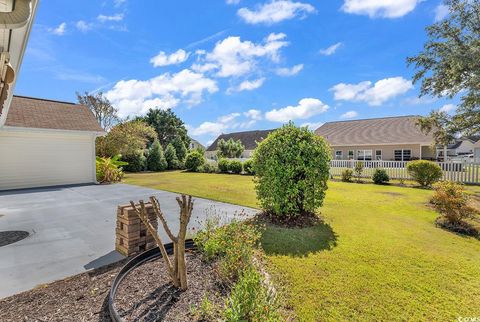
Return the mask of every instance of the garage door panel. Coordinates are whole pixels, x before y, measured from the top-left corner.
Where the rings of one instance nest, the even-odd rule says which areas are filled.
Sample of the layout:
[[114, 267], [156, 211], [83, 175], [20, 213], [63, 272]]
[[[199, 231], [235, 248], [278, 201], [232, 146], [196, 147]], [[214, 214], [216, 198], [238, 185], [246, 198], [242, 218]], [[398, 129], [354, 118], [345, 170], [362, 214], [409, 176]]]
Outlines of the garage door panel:
[[93, 136], [88, 134], [76, 135], [52, 133], [16, 133], [0, 132], [0, 190], [46, 186], [67, 184], [88, 183], [94, 181], [94, 153]]

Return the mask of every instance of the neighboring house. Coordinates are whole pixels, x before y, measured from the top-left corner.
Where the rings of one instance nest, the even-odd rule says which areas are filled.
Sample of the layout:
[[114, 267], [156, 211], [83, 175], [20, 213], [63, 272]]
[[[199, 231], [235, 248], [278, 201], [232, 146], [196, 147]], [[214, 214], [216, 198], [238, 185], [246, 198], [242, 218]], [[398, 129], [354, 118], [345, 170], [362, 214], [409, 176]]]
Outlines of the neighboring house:
[[205, 146], [204, 146], [199, 142], [196, 140], [192, 138], [190, 138], [189, 150], [191, 150], [200, 149], [205, 150]]
[[480, 139], [475, 143], [474, 148], [474, 162], [476, 162], [480, 163]]
[[245, 148], [244, 152], [242, 153], [241, 158], [250, 158], [258, 143], [262, 141], [267, 137], [270, 132], [275, 130], [255, 130], [251, 131], [238, 132], [227, 134], [221, 134], [207, 149], [205, 154], [206, 158], [211, 159], [216, 159], [217, 145], [219, 140], [222, 139], [226, 141], [230, 139], [237, 140], [241, 141]]
[[[474, 152], [474, 147], [479, 138], [473, 136], [471, 137], [464, 137], [457, 139], [452, 143], [447, 146], [447, 157], [457, 157], [465, 155], [472, 155]], [[443, 147], [437, 146], [437, 158], [443, 158], [444, 151]]]
[[86, 106], [71, 103], [19, 96], [13, 96], [5, 124], [0, 130], [0, 190], [86, 183], [92, 183], [96, 182], [95, 171], [95, 137], [105, 134], [91, 111]]
[[414, 159], [433, 159], [436, 157], [435, 152], [432, 148], [433, 137], [430, 135], [424, 135], [416, 124], [419, 116], [400, 116], [358, 120], [330, 122], [324, 124], [315, 131], [315, 133], [325, 138], [329, 143], [332, 149], [332, 158], [339, 160], [387, 160], [406, 161]]

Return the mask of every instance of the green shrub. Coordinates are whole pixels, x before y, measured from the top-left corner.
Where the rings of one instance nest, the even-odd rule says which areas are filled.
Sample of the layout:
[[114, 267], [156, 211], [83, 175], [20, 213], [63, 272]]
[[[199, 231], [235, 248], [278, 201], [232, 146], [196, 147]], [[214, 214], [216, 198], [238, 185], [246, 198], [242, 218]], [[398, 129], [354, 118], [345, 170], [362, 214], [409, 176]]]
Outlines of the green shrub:
[[205, 162], [203, 165], [198, 168], [198, 172], [209, 173], [214, 173], [218, 172], [218, 167], [213, 163]]
[[168, 165], [164, 155], [163, 150], [158, 140], [155, 140], [150, 149], [148, 154], [147, 161], [147, 169], [150, 171], [162, 171], [166, 170]]
[[389, 182], [390, 178], [385, 169], [376, 169], [373, 175], [372, 179], [375, 184], [385, 184]]
[[341, 180], [344, 182], [352, 182], [353, 172], [353, 170], [349, 169], [345, 169], [341, 174]]
[[258, 242], [261, 235], [257, 227], [250, 223], [236, 220], [225, 226], [220, 226], [220, 218], [209, 218], [202, 229], [194, 238], [195, 243], [206, 260], [219, 259], [219, 270], [220, 276], [223, 280], [230, 281], [235, 280], [238, 276], [240, 272], [250, 265], [255, 246]]
[[431, 201], [437, 211], [444, 216], [447, 221], [456, 226], [466, 219], [471, 218], [475, 215], [476, 212], [474, 208], [469, 205], [470, 197], [466, 192], [463, 186], [454, 182], [448, 181], [444, 181], [434, 185], [434, 192]]
[[218, 161], [218, 167], [220, 172], [224, 173], [228, 173], [229, 169], [230, 160], [223, 158]]
[[270, 321], [270, 322], [282, 320], [276, 310], [276, 306], [275, 299], [264, 284], [261, 274], [252, 267], [248, 267], [242, 274], [239, 279], [234, 285], [230, 295], [227, 300], [224, 315], [226, 321]]
[[355, 166], [354, 171], [357, 183], [361, 182], [361, 177], [364, 170], [364, 162], [358, 161], [355, 164]]
[[242, 164], [240, 161], [236, 160], [231, 160], [228, 165], [228, 171], [235, 174], [239, 174], [242, 173], [242, 168], [243, 170]]
[[299, 128], [290, 123], [269, 134], [266, 139], [259, 143], [253, 155], [253, 164], [256, 174], [256, 190], [258, 199], [263, 209], [268, 212], [289, 219], [308, 213], [314, 213], [318, 207], [322, 206], [329, 177], [329, 164], [331, 155], [330, 148], [324, 139], [305, 128]]
[[165, 158], [167, 162], [167, 168], [171, 170], [176, 169], [179, 167], [179, 160], [178, 160], [174, 146], [172, 144], [168, 144], [166, 149], [165, 150]]
[[425, 160], [418, 160], [412, 161], [407, 163], [407, 170], [410, 176], [416, 181], [423, 187], [428, 187], [442, 178], [443, 174], [442, 170], [439, 165], [433, 162]]
[[145, 168], [146, 159], [142, 150], [138, 150], [133, 153], [129, 155], [122, 156], [122, 161], [129, 163], [123, 167], [124, 170], [130, 172], [140, 172], [144, 170]]
[[175, 149], [176, 155], [179, 163], [182, 164], [184, 163], [188, 152], [184, 142], [179, 136], [176, 136], [171, 142], [171, 143]]
[[195, 150], [188, 153], [185, 160], [185, 167], [188, 171], [195, 172], [199, 171], [199, 168], [205, 164], [205, 159], [203, 155], [198, 152], [198, 151]]
[[110, 183], [119, 182], [123, 178], [123, 174], [122, 167], [128, 164], [126, 162], [120, 161], [121, 155], [116, 155], [115, 157], [109, 158], [96, 157], [96, 173], [97, 181], [101, 183]]
[[253, 167], [253, 160], [251, 159], [247, 159], [243, 164], [243, 169], [246, 174], [250, 175], [254, 175], [255, 173]]

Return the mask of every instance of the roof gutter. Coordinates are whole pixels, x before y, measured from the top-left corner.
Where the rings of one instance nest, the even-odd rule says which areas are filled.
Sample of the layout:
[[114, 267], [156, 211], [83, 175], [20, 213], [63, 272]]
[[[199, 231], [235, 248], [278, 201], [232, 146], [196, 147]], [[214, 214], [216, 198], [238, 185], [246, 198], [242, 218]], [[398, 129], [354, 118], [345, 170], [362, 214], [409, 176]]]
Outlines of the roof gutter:
[[29, 22], [32, 12], [32, 5], [31, 0], [16, 0], [15, 5], [13, 11], [9, 12], [0, 12], [0, 28], [5, 29], [17, 29], [25, 26]]

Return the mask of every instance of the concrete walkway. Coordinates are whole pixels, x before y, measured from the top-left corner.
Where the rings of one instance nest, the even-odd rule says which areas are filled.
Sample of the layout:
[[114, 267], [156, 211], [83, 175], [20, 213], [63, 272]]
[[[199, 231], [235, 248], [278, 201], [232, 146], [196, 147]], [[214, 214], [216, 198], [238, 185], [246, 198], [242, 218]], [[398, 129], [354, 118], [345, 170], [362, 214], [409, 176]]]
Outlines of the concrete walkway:
[[[124, 257], [114, 250], [115, 244], [116, 206], [127, 203], [131, 200], [137, 201], [141, 199], [146, 200], [153, 195], [157, 197], [173, 231], [178, 231], [178, 217], [179, 209], [175, 197], [179, 194], [123, 184], [95, 185], [33, 189], [4, 192], [0, 192], [0, 232], [17, 230], [29, 232], [29, 237], [15, 243], [0, 247], [0, 298], [28, 290], [40, 284], [47, 283], [111, 263]], [[230, 218], [236, 213], [244, 212], [248, 215], [255, 214], [253, 209], [199, 198], [195, 198], [194, 209], [189, 227], [198, 227], [200, 222], [213, 213]], [[169, 241], [161, 229], [165, 241]]]

